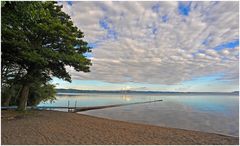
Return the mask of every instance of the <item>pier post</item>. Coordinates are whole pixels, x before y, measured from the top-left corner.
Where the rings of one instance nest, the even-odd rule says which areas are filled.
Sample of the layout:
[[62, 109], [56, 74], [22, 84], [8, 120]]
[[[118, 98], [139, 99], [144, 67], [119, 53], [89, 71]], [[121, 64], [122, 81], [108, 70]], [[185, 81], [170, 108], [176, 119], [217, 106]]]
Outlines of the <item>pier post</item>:
[[74, 112], [76, 110], [77, 106], [77, 101], [75, 101], [75, 108]]
[[69, 111], [70, 101], [68, 99], [68, 113]]

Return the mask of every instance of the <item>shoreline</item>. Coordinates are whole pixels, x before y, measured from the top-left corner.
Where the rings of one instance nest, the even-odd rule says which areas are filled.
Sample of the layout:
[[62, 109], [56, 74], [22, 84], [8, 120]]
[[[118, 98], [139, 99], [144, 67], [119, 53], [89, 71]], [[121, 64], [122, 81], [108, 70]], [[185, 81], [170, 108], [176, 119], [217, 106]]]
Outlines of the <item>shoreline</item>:
[[97, 117], [76, 113], [69, 113], [57, 111], [33, 110], [26, 114], [13, 111], [2, 111], [2, 116], [1, 120], [2, 124], [2, 144], [178, 144], [232, 144], [239, 145], [239, 137], [230, 136], [214, 133], [208, 133], [204, 132], [181, 129], [165, 127], [156, 126], [145, 124], [133, 123]]
[[[76, 114], [78, 114], [91, 117], [96, 118], [108, 120], [119, 122], [125, 122], [131, 124], [139, 124], [145, 126], [154, 126], [162, 128], [176, 129], [181, 130], [191, 131], [196, 132], [200, 132], [210, 134], [214, 134], [222, 136], [232, 137], [235, 138], [240, 138], [237, 136], [231, 135], [220, 133], [211, 132], [207, 132], [196, 130], [187, 129], [179, 128], [165, 126], [161, 126], [149, 124], [144, 123], [132, 122], [127, 121], [119, 120], [109, 118], [94, 116], [80, 113], [82, 112], [80, 111], [81, 112], [76, 112]], [[58, 111], [61, 112], [63, 111]]]

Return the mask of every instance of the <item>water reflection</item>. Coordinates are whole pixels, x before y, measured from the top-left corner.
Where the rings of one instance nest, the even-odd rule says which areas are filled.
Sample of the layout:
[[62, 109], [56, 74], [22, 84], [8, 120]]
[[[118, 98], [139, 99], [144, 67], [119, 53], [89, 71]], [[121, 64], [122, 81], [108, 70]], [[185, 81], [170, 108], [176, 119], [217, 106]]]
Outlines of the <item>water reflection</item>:
[[124, 96], [123, 94], [122, 99], [126, 101], [130, 101], [131, 100], [131, 96], [125, 95]]
[[78, 105], [75, 105], [79, 107], [90, 106], [97, 106], [129, 103], [142, 102], [156, 100], [164, 100], [161, 102], [157, 102], [144, 104], [134, 105], [104, 109], [81, 112], [84, 114], [108, 118], [119, 120], [163, 126], [195, 130], [225, 134], [230, 135], [238, 136], [239, 110], [239, 100], [238, 96], [224, 95], [184, 95], [174, 94], [175, 95], [150, 94], [89, 94], [83, 93], [78, 96], [57, 96], [57, 100], [52, 104], [48, 102], [39, 104], [39, 106], [67, 106], [68, 101], [70, 102], [70, 106], [74, 106], [76, 100]]

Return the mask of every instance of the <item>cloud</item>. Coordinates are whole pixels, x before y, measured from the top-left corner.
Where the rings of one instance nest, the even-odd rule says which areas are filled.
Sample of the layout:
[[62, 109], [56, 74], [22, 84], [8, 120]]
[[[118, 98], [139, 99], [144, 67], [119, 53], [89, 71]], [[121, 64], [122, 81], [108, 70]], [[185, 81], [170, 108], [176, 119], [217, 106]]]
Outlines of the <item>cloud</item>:
[[238, 82], [238, 78], [239, 36], [239, 8], [238, 2], [193, 2], [189, 3], [167, 2], [85, 2], [78, 2], [74, 1], [71, 6], [66, 2], [59, 2], [64, 5], [63, 10], [70, 15], [75, 25], [79, 27], [84, 32], [86, 40], [95, 46], [91, 54], [93, 66], [90, 73], [75, 72], [70, 68], [68, 69], [74, 79], [100, 80], [113, 83], [132, 82], [170, 85], [174, 84], [178, 84], [191, 79], [217, 73], [222, 73], [225, 75], [219, 80], [226, 81], [224, 80]]

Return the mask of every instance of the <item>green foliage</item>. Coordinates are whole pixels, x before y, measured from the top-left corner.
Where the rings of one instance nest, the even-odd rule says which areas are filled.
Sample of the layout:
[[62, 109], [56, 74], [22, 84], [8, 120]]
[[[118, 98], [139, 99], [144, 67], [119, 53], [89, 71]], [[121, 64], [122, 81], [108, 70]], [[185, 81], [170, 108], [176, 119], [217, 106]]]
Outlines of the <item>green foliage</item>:
[[[57, 99], [56, 98], [55, 96], [56, 94], [55, 85], [54, 85], [47, 83], [46, 84], [34, 82], [36, 83], [32, 84], [31, 84], [29, 96], [27, 103], [30, 106], [35, 106], [39, 104], [39, 103], [43, 101], [44, 102], [48, 101], [52, 102]], [[9, 105], [17, 105], [19, 93], [22, 87], [21, 85], [14, 84], [11, 88], [7, 87], [2, 87], [1, 97], [3, 102], [10, 97], [11, 99], [9, 103]]]
[[55, 100], [56, 99], [55, 94], [56, 96], [56, 92], [54, 88], [56, 86], [49, 84], [44, 84], [46, 85], [42, 84], [43, 85], [39, 84], [35, 84], [35, 86], [30, 87], [30, 93], [28, 101], [28, 105], [32, 106], [36, 106], [37, 105], [42, 101], [44, 102], [49, 101], [51, 102]]
[[[23, 103], [27, 97], [23, 98], [23, 96], [30, 96], [29, 101], [28, 99], [29, 104], [34, 105], [38, 103], [42, 100], [53, 99], [55, 94], [54, 87], [48, 83], [52, 78], [54, 76], [62, 79], [71, 82], [70, 74], [66, 71], [66, 66], [72, 67], [77, 71], [90, 72], [89, 68], [91, 64], [90, 60], [86, 58], [83, 54], [91, 51], [86, 42], [82, 38], [84, 37], [83, 33], [75, 26], [68, 15], [61, 11], [62, 6], [57, 5], [56, 2], [50, 1], [45, 2], [37, 1], [32, 2], [28, 1], [1, 1], [1, 14], [2, 12], [1, 21], [1, 37], [2, 41], [1, 45], [2, 71], [1, 79], [3, 80], [2, 87], [5, 91], [4, 96], [9, 98], [7, 90], [14, 92], [10, 95], [15, 99], [18, 98], [22, 105], [26, 105]], [[29, 94], [19, 94], [24, 87], [30, 90]]]
[[[20, 91], [22, 87], [22, 86], [18, 84], [15, 84], [10, 87], [2, 87], [1, 95], [2, 101], [1, 99], [2, 103], [2, 106], [15, 105], [17, 105], [17, 99], [18, 101], [17, 97], [19, 96]], [[8, 104], [6, 105], [4, 104], [7, 100]]]
[[[11, 64], [17, 64], [28, 71], [28, 73], [33, 72], [37, 76], [42, 73], [46, 76], [55, 76], [71, 82], [71, 78], [65, 67], [68, 66], [72, 66], [75, 70], [80, 71], [88, 72], [91, 64], [90, 60], [84, 57], [83, 53], [90, 52], [90, 48], [87, 46], [87, 42], [82, 40], [83, 34], [78, 28], [74, 26], [68, 15], [61, 11], [61, 6], [56, 5], [56, 2], [18, 2], [6, 3], [2, 9], [2, 53], [3, 65], [7, 62]], [[38, 70], [38, 74], [34, 70]]]

